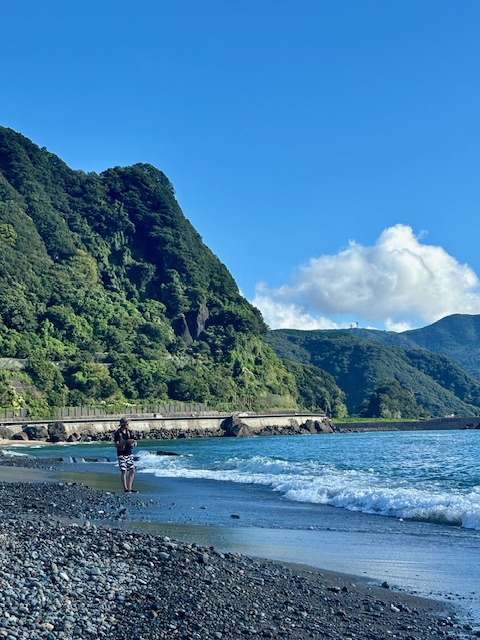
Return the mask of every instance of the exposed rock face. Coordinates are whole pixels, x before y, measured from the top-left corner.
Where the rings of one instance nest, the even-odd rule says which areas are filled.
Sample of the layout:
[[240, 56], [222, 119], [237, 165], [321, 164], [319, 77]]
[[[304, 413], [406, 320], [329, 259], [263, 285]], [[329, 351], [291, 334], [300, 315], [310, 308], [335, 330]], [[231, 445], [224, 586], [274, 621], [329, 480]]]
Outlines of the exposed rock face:
[[183, 314], [172, 323], [175, 332], [184, 342], [188, 346], [192, 344], [194, 340], [198, 338], [200, 334], [204, 331], [206, 324], [210, 314], [206, 305], [202, 304], [197, 311], [190, 311], [183, 315]]
[[186, 313], [186, 319], [191, 336], [196, 340], [204, 330], [206, 325], [206, 323], [209, 318], [209, 311], [205, 304], [200, 304], [198, 311], [191, 311]]
[[172, 323], [176, 335], [180, 337], [187, 346], [189, 346], [193, 343], [193, 339], [188, 326], [185, 316], [183, 314]]

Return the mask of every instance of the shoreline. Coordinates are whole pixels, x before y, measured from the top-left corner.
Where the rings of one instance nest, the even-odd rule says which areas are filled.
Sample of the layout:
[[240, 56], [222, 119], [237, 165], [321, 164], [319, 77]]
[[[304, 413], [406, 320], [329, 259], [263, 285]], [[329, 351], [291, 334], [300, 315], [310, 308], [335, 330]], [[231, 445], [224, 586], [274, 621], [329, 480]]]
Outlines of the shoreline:
[[[170, 527], [156, 522], [155, 533], [139, 530], [138, 524], [129, 519], [129, 512], [145, 505], [145, 496], [126, 496], [118, 491], [98, 490], [76, 483], [59, 483], [56, 475], [65, 473], [54, 460], [22, 458], [0, 458], [1, 519], [3, 526], [3, 537], [7, 540], [6, 532], [15, 539], [32, 521], [41, 522], [37, 545], [62, 537], [75, 540], [74, 546], [87, 547], [98, 557], [97, 563], [103, 571], [107, 566], [118, 572], [128, 559], [126, 570], [132, 572], [135, 611], [131, 623], [142, 629], [141, 638], [171, 638], [174, 630], [179, 638], [221, 638], [228, 640], [245, 636], [280, 637], [298, 640], [306, 638], [346, 638], [383, 640], [388, 634], [398, 638], [420, 640], [476, 638], [474, 630], [448, 610], [454, 608], [448, 603], [366, 584], [363, 579], [343, 573], [284, 562], [250, 558], [234, 552], [223, 553], [211, 547], [198, 546], [194, 538], [195, 527], [185, 525], [187, 539], [191, 531], [192, 539], [182, 542], [174, 541], [160, 532]], [[82, 584], [98, 587], [98, 598], [108, 581], [91, 584], [93, 574], [86, 574], [84, 562], [68, 566], [69, 583]], [[112, 542], [120, 549], [124, 538], [132, 549], [125, 554], [106, 554], [101, 550]], [[56, 623], [50, 631], [54, 639], [77, 637], [65, 634], [64, 621]], [[16, 555], [3, 546], [4, 566], [11, 567]], [[112, 614], [115, 620], [119, 591], [112, 594]], [[182, 593], [181, 603], [175, 599], [180, 584]], [[201, 598], [203, 610], [198, 612], [196, 597]], [[110, 478], [118, 486], [116, 473]], [[60, 557], [51, 561], [61, 565]], [[152, 552], [153, 546], [163, 551]], [[124, 637], [106, 634], [109, 638]], [[167, 583], [174, 589], [170, 594]], [[205, 617], [205, 610], [213, 614]]]
[[[149, 417], [129, 416], [132, 430], [137, 433], [137, 439], [154, 439], [165, 440], [181, 438], [239, 437], [250, 436], [294, 435], [349, 433], [393, 431], [421, 431], [480, 430], [480, 417], [453, 417], [433, 418], [422, 420], [394, 420], [346, 422], [329, 418], [325, 414], [285, 413], [258, 414], [249, 412], [248, 413], [162, 416], [155, 414]], [[114, 433], [118, 427], [118, 417], [81, 417], [77, 418], [15, 420], [0, 422], [0, 447], [21, 444], [47, 445], [60, 442], [87, 442], [112, 440]]]

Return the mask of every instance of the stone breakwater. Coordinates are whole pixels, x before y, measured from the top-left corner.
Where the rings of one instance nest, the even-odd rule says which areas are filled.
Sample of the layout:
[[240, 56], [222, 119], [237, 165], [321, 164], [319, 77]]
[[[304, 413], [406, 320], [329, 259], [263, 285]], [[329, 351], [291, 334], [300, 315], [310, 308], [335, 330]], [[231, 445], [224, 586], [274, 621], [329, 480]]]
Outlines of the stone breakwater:
[[[322, 415], [308, 414], [271, 414], [267, 415], [255, 414], [214, 415], [213, 416], [153, 417], [148, 419], [135, 417], [130, 417], [130, 428], [135, 432], [137, 439], [167, 439], [193, 437], [234, 437], [260, 435], [282, 435], [332, 433], [334, 429], [330, 419]], [[0, 439], [27, 441], [72, 442], [79, 441], [111, 440], [115, 431], [118, 427], [118, 419], [86, 419], [34, 422], [23, 424], [13, 424], [0, 426]]]
[[11, 640], [96, 638], [144, 640], [174, 639], [195, 640], [254, 638], [357, 640], [384, 640], [389, 637], [404, 640], [456, 640], [475, 637], [472, 629], [444, 610], [445, 605], [383, 588], [357, 584], [348, 576], [248, 558], [241, 555], [174, 541], [165, 536], [136, 532], [128, 519], [129, 510], [143, 501], [139, 496], [102, 492], [81, 485], [45, 483], [0, 483], [0, 638]]

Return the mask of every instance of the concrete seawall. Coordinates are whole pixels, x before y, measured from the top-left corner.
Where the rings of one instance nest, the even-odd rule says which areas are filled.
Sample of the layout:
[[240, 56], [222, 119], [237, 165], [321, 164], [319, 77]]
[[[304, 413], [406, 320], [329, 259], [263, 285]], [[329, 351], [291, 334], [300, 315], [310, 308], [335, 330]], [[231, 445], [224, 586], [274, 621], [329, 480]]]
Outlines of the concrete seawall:
[[[421, 421], [398, 421], [343, 423], [334, 423], [322, 414], [262, 414], [238, 413], [195, 416], [161, 416], [141, 417], [129, 416], [130, 426], [139, 439], [172, 439], [176, 438], [275, 435], [330, 433], [335, 432], [340, 433], [374, 431], [437, 430], [458, 429], [480, 429], [480, 417], [460, 418], [443, 418]], [[67, 441], [111, 440], [114, 432], [119, 427], [119, 416], [104, 418], [78, 418], [59, 421], [47, 420], [33, 420], [0, 425], [0, 440]]]
[[[159, 416], [145, 417], [129, 417], [131, 429], [141, 438], [163, 438], [243, 435], [257, 435], [265, 432], [274, 434], [279, 433], [331, 433], [332, 429], [330, 420], [321, 414], [219, 414], [210, 416], [168, 417]], [[59, 421], [32, 421], [0, 426], [0, 438], [24, 440], [46, 440], [55, 441], [92, 439], [99, 440], [111, 439], [111, 435], [119, 427], [119, 418], [72, 419]]]
[[389, 421], [355, 422], [341, 423], [334, 422], [335, 431], [340, 432], [388, 431], [439, 430], [476, 429], [480, 429], [480, 417], [449, 417], [447, 418], [436, 418], [427, 420], [411, 421]]

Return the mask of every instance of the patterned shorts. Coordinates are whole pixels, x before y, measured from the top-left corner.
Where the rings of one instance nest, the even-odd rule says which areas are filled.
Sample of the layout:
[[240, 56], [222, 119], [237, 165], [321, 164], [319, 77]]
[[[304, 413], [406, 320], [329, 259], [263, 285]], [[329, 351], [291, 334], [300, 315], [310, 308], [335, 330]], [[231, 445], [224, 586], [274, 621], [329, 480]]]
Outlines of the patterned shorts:
[[119, 468], [123, 471], [130, 470], [135, 468], [133, 454], [129, 454], [131, 455], [119, 455], [118, 458], [118, 462]]

